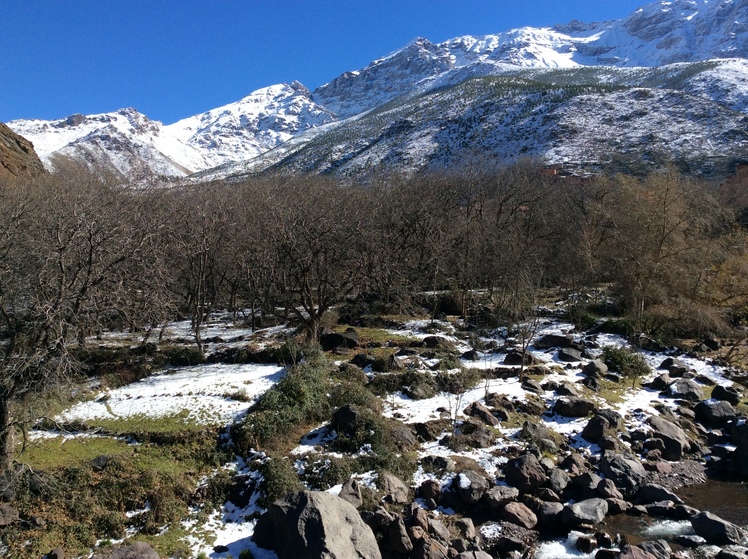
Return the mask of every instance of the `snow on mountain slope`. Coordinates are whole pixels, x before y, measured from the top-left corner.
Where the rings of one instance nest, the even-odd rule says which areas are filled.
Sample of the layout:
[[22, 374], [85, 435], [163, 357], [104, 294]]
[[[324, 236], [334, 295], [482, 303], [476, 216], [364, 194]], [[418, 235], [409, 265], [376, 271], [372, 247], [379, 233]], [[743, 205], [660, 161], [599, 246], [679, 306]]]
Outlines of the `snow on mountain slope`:
[[[99, 115], [76, 115], [57, 121], [12, 121], [8, 126], [32, 141], [45, 164], [52, 167], [56, 155], [66, 155], [94, 165], [105, 165], [128, 177], [149, 175], [219, 177], [287, 165], [299, 170], [344, 169], [411, 159], [413, 165], [427, 164], [440, 157], [441, 139], [432, 151], [425, 138], [443, 138], [433, 132], [444, 111], [453, 109], [437, 102], [442, 113], [432, 113], [428, 106], [407, 120], [407, 127], [422, 134], [423, 142], [409, 140], [397, 116], [402, 107], [433, 104], [440, 93], [477, 78], [496, 76], [533, 79], [553, 87], [620, 86], [686, 92], [723, 110], [713, 127], [701, 126], [703, 133], [712, 135], [733, 127], [725, 119], [744, 124], [744, 115], [733, 112], [748, 110], [748, 0], [662, 0], [646, 5], [622, 20], [593, 23], [574, 22], [549, 28], [520, 28], [493, 35], [459, 37], [437, 44], [421, 38], [359, 70], [347, 72], [311, 92], [297, 82], [263, 88], [234, 103], [165, 126], [130, 109]], [[336, 149], [324, 151], [327, 163], [313, 163], [321, 158], [311, 152], [341, 134], [350, 134], [377, 121], [386, 132], [380, 143], [391, 151], [380, 157], [365, 136], [360, 142], [358, 154], [348, 150], [352, 143], [344, 141]], [[540, 133], [536, 122], [520, 122], [531, 130], [503, 127], [504, 138], [491, 145], [513, 145], [526, 150], [534, 149], [515, 138]], [[473, 114], [476, 131], [483, 121], [489, 128], [498, 115], [482, 112]], [[515, 81], [520, 106], [536, 85]], [[554, 148], [546, 152], [538, 151], [563, 160], [566, 156]], [[399, 138], [407, 143], [401, 149], [391, 144], [391, 138]], [[458, 102], [473, 107], [477, 101], [466, 97]]]
[[30, 140], [47, 168], [54, 168], [54, 161], [57, 156], [65, 156], [94, 165], [104, 166], [125, 176], [151, 174], [183, 176], [192, 171], [183, 164], [190, 159], [181, 155], [191, 149], [185, 146], [172, 147], [169, 152], [180, 156], [173, 159], [157, 147], [176, 141], [163, 138], [163, 126], [160, 122], [152, 121], [131, 107], [110, 113], [85, 116], [78, 114], [54, 121], [34, 120], [17, 120], [7, 123], [13, 130]]
[[55, 121], [19, 120], [8, 122], [9, 127], [32, 142], [47, 167], [54, 167], [54, 158], [61, 155], [84, 161], [92, 165], [102, 165], [129, 177], [150, 175], [183, 176], [222, 164], [249, 159], [285, 141], [298, 132], [333, 120], [331, 113], [311, 102], [309, 92], [299, 82], [288, 85], [277, 85], [259, 90], [239, 101], [183, 120], [168, 126], [149, 119], [133, 109], [123, 109], [116, 112], [90, 116], [76, 115]]
[[469, 77], [501, 75], [514, 68], [571, 68], [581, 66], [647, 67], [717, 58], [748, 58], [748, 0], [674, 0], [656, 2], [641, 8], [623, 20], [586, 24], [577, 21], [551, 28], [521, 28], [494, 35], [460, 37], [438, 44], [420, 39], [358, 71], [346, 73], [315, 90], [312, 98], [344, 117], [372, 108], [407, 93], [421, 93], [436, 85], [453, 85]]
[[180, 121], [165, 127], [166, 134], [178, 140], [179, 144], [189, 146], [202, 156], [192, 166], [194, 172], [224, 164], [249, 159], [263, 153], [303, 131], [333, 121], [334, 117], [329, 110], [314, 103], [311, 99], [309, 91], [299, 82], [280, 84], [258, 90], [239, 101]]
[[732, 158], [744, 156], [748, 151], [748, 117], [711, 100], [680, 91], [608, 86], [554, 86], [510, 77], [486, 77], [471, 80], [372, 112], [334, 127], [278, 158], [271, 152], [249, 163], [247, 171], [256, 172], [269, 169], [288, 171], [357, 175], [384, 169], [390, 171], [448, 167], [477, 154], [510, 161], [522, 156], [534, 156], [573, 167], [588, 168], [614, 167], [621, 162], [639, 165], [640, 169], [671, 162], [686, 166], [695, 174], [713, 175]]

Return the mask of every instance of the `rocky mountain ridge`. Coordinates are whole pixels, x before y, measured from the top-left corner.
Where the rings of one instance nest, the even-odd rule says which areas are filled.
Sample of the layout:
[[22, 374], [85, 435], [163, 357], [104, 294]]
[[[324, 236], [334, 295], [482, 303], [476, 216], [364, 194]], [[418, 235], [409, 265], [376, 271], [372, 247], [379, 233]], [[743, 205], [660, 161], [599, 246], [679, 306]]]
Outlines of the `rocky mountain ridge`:
[[[55, 121], [19, 120], [8, 123], [11, 128], [33, 142], [48, 169], [60, 155], [111, 168], [125, 176], [208, 177], [220, 178], [280, 168], [294, 171], [360, 173], [385, 164], [408, 170], [447, 163], [476, 148], [503, 159], [529, 155], [554, 163], [604, 166], [611, 155], [657, 163], [664, 157], [701, 174], [716, 174], [725, 162], [748, 158], [742, 133], [748, 97], [748, 0], [679, 0], [653, 2], [621, 20], [595, 23], [574, 22], [549, 28], [521, 28], [494, 35], [460, 37], [437, 44], [421, 38], [357, 71], [347, 72], [311, 92], [298, 82], [263, 88], [238, 101], [166, 126], [131, 109], [91, 116], [76, 115]], [[514, 99], [504, 96], [502, 104], [471, 96], [471, 91], [484, 91], [480, 79], [512, 79]], [[555, 103], [543, 105], [543, 87]], [[583, 87], [593, 88], [595, 95], [580, 97]], [[611, 122], [617, 132], [624, 123], [624, 133], [610, 133]], [[645, 94], [622, 89], [658, 90]], [[530, 113], [519, 116], [521, 105]], [[630, 120], [618, 119], [627, 112]]]
[[29, 141], [14, 132], [4, 124], [0, 123], [0, 181], [34, 177], [44, 173], [44, 168], [33, 147]]

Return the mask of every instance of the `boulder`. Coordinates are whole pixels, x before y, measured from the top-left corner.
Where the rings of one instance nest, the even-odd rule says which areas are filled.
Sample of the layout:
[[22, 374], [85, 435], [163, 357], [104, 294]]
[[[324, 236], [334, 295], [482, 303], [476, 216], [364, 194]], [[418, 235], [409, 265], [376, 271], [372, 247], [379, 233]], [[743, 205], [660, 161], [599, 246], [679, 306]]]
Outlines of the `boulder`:
[[676, 461], [681, 460], [683, 453], [687, 451], [690, 445], [689, 441], [684, 431], [678, 426], [660, 417], [654, 416], [649, 419], [649, 423], [652, 428], [652, 437], [663, 440], [664, 448], [662, 451], [662, 456], [665, 460]]
[[464, 409], [464, 414], [468, 416], [476, 418], [488, 425], [495, 426], [499, 424], [498, 417], [494, 416], [489, 408], [479, 402], [473, 402]]
[[594, 359], [586, 364], [582, 367], [582, 373], [589, 377], [601, 377], [605, 375], [608, 371], [608, 367], [602, 360], [598, 359]]
[[420, 496], [426, 499], [431, 499], [435, 501], [439, 500], [442, 492], [441, 487], [438, 481], [429, 479], [422, 482], [420, 486], [419, 491]]
[[657, 376], [652, 380], [648, 383], [643, 383], [643, 385], [650, 388], [654, 390], [664, 391], [673, 383], [673, 379], [671, 377], [668, 373], [664, 373]]
[[687, 379], [679, 379], [668, 385], [667, 393], [669, 397], [679, 399], [691, 401], [699, 401], [703, 399], [703, 391], [701, 386], [693, 380]]
[[498, 522], [488, 522], [482, 525], [481, 533], [483, 542], [482, 547], [490, 556], [501, 557], [507, 556], [511, 552], [521, 551], [524, 557], [531, 557], [539, 536], [538, 532], [526, 529], [520, 526], [504, 521]]
[[577, 492], [579, 500], [592, 498], [600, 496], [598, 492], [598, 487], [603, 480], [600, 476], [592, 472], [585, 472], [572, 479], [572, 487]]
[[617, 559], [658, 559], [658, 558], [645, 550], [638, 546], [634, 546], [627, 544], [622, 546], [620, 551], [617, 555]]
[[410, 553], [414, 547], [404, 523], [403, 519], [398, 515], [392, 523], [387, 527], [387, 541], [389, 544], [397, 553], [406, 554]]
[[560, 532], [563, 530], [562, 513], [564, 506], [562, 503], [554, 502], [542, 502], [537, 511], [536, 512], [539, 526], [546, 532]]
[[567, 348], [563, 348], [558, 351], [557, 356], [558, 360], [564, 362], [580, 362], [583, 358], [581, 353], [579, 350], [569, 347]]
[[570, 335], [556, 334], [546, 334], [534, 342], [534, 347], [538, 349], [565, 348], [575, 347], [573, 339]]
[[738, 413], [730, 402], [726, 400], [720, 400], [712, 398], [700, 402], [695, 406], [694, 410], [697, 419], [707, 426], [712, 426], [716, 427], [721, 426], [737, 417]]
[[647, 477], [647, 473], [643, 466], [635, 457], [628, 455], [606, 452], [603, 457], [600, 463], [600, 470], [607, 478], [612, 480], [626, 499], [633, 497], [638, 491], [644, 483]]
[[363, 502], [360, 484], [355, 478], [351, 478], [346, 482], [344, 483], [338, 495], [342, 499], [348, 502], [357, 509], [362, 506]]
[[636, 546], [645, 552], [650, 554], [656, 558], [654, 559], [670, 559], [672, 552], [672, 550], [667, 541], [663, 539], [647, 541], [640, 543]]
[[409, 494], [409, 488], [403, 481], [393, 474], [385, 472], [380, 475], [379, 480], [379, 486], [389, 501], [393, 503], [404, 504], [408, 503], [410, 501]]
[[458, 493], [465, 503], [470, 504], [475, 504], [480, 500], [489, 488], [488, 480], [474, 470], [463, 470], [454, 478], [453, 485], [453, 489]]
[[555, 403], [553, 407], [553, 413], [567, 417], [585, 417], [591, 413], [595, 408], [595, 402], [581, 398], [570, 396], [565, 396], [559, 398]]
[[527, 529], [532, 529], [537, 525], [538, 520], [535, 514], [525, 505], [519, 502], [509, 502], [498, 512], [501, 519], [523, 527]]
[[545, 471], [536, 457], [531, 454], [526, 454], [508, 461], [504, 468], [505, 480], [508, 484], [517, 488], [520, 492], [525, 493], [529, 492], [545, 483], [547, 479]]
[[544, 390], [537, 381], [532, 379], [526, 378], [521, 382], [521, 388], [527, 391], [535, 393], [540, 395], [544, 394]]
[[341, 333], [332, 332], [321, 335], [319, 339], [321, 347], [325, 351], [332, 351], [344, 348], [351, 349], [357, 347], [359, 342], [359, 336], [357, 331], [353, 328], [348, 328], [345, 332]]
[[262, 548], [274, 550], [279, 559], [318, 559], [322, 557], [344, 557], [354, 559], [381, 559], [381, 554], [375, 537], [370, 527], [363, 522], [356, 509], [349, 503], [330, 493], [305, 491], [292, 494], [270, 505], [258, 521], [252, 539]]
[[693, 516], [689, 519], [696, 534], [704, 538], [710, 543], [717, 545], [738, 544], [742, 541], [742, 535], [739, 528], [734, 524], [723, 519], [712, 513], [704, 511]]
[[439, 336], [426, 336], [422, 341], [422, 346], [431, 349], [437, 349], [450, 350], [454, 348], [454, 345], [447, 339], [443, 337]]
[[676, 358], [668, 357], [662, 361], [658, 368], [659, 369], [668, 371], [669, 374], [674, 377], [682, 377], [688, 370], [687, 365], [682, 361]]
[[559, 468], [553, 468], [548, 474], [548, 483], [551, 489], [558, 494], [562, 494], [571, 481], [571, 477], [566, 472]]
[[676, 494], [662, 486], [655, 484], [647, 484], [641, 487], [636, 497], [636, 502], [643, 504], [648, 504], [666, 501], [671, 501], [674, 503], [682, 503], [682, 501]]
[[537, 364], [537, 360], [530, 352], [526, 351], [524, 353], [518, 350], [512, 349], [507, 354], [503, 362], [506, 365], [514, 366], [529, 365]]
[[410, 556], [414, 559], [443, 559], [448, 556], [448, 549], [440, 542], [432, 538], [425, 538], [415, 545], [414, 550]]
[[565, 506], [561, 514], [562, 520], [564, 524], [570, 527], [574, 527], [586, 524], [590, 524], [594, 525], [602, 522], [608, 512], [608, 504], [605, 499], [597, 498], [591, 498]]
[[569, 383], [565, 382], [556, 387], [555, 392], [560, 396], [573, 396], [577, 397], [581, 396], [575, 386]]
[[585, 426], [581, 433], [581, 437], [585, 440], [594, 444], [597, 444], [604, 435], [615, 434], [615, 432], [606, 418], [599, 414], [597, 414], [591, 418]]
[[600, 497], [607, 499], [623, 500], [623, 495], [618, 489], [613, 481], [609, 479], [603, 479], [597, 487], [597, 491]]
[[510, 502], [515, 501], [518, 499], [520, 493], [517, 488], [508, 486], [495, 486], [488, 489], [483, 496], [483, 500], [491, 509], [498, 509]]
[[461, 358], [468, 361], [479, 361], [483, 358], [483, 354], [473, 349], [474, 350], [469, 350], [465, 352], [461, 355]]
[[712, 389], [711, 398], [728, 402], [733, 405], [738, 405], [741, 399], [741, 395], [739, 391], [732, 386], [723, 386], [718, 384]]

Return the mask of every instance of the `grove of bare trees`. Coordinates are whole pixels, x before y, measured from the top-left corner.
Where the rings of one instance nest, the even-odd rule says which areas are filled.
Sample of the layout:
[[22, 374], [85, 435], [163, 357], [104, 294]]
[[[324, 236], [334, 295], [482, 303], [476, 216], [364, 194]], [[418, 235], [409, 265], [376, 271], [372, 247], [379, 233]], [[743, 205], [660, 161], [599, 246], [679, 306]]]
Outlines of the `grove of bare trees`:
[[15, 427], [12, 405], [57, 383], [80, 369], [79, 352], [87, 338], [105, 329], [119, 328], [142, 332], [144, 343], [163, 323], [180, 315], [192, 321], [197, 347], [202, 352], [201, 328], [215, 310], [243, 313], [255, 326], [271, 315], [295, 322], [311, 340], [317, 339], [326, 311], [358, 297], [379, 312], [407, 312], [421, 303], [424, 292], [449, 292], [461, 303], [460, 311], [470, 319], [479, 293], [482, 312], [499, 320], [517, 320], [537, 304], [539, 291], [550, 286], [572, 294], [604, 284], [611, 286], [620, 312], [639, 328], [678, 333], [729, 328], [747, 316], [748, 288], [742, 273], [748, 263], [746, 238], [733, 209], [708, 185], [670, 172], [639, 179], [611, 176], [571, 182], [548, 176], [537, 163], [524, 162], [502, 167], [475, 160], [461, 170], [404, 177], [382, 177], [365, 185], [343, 184], [324, 177], [262, 177], [238, 183], [214, 183], [151, 189], [120, 184], [107, 176], [72, 167], [51, 175], [0, 186], [0, 472], [10, 473]]

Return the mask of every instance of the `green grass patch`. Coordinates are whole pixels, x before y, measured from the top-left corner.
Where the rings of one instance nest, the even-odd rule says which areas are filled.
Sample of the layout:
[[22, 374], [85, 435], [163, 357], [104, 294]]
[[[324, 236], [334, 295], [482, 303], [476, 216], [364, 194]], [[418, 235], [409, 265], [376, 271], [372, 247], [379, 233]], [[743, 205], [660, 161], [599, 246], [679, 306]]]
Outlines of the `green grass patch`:
[[[39, 557], [58, 545], [71, 555], [84, 555], [101, 539], [122, 539], [129, 528], [139, 530], [138, 539], [147, 540], [164, 557], [190, 557], [189, 549], [182, 540], [186, 533], [179, 522], [189, 515], [189, 506], [206, 500], [215, 505], [210, 497], [196, 492], [199, 480], [227, 461], [231, 456], [218, 446], [218, 429], [193, 430], [194, 426], [177, 423], [184, 417], [176, 417], [172, 428], [155, 429], [150, 421], [137, 424], [138, 430], [152, 429], [151, 438], [163, 437], [160, 443], [149, 441], [134, 445], [118, 438], [82, 436], [64, 441], [61, 437], [31, 441], [18, 461], [25, 466], [16, 484], [17, 499], [14, 503], [24, 517], [35, 517], [45, 521], [43, 526], [9, 526], [0, 533], [11, 557]], [[126, 512], [144, 508], [147, 502], [151, 509], [128, 519]], [[121, 425], [126, 430], [132, 430], [134, 426], [126, 422]]]
[[18, 458], [18, 462], [28, 466], [35, 470], [48, 470], [76, 466], [90, 461], [99, 456], [106, 455], [112, 456], [117, 455], [133, 455], [133, 447], [122, 440], [106, 437], [95, 437], [81, 436], [72, 439], [60, 437], [33, 441], [28, 444], [25, 450]]

